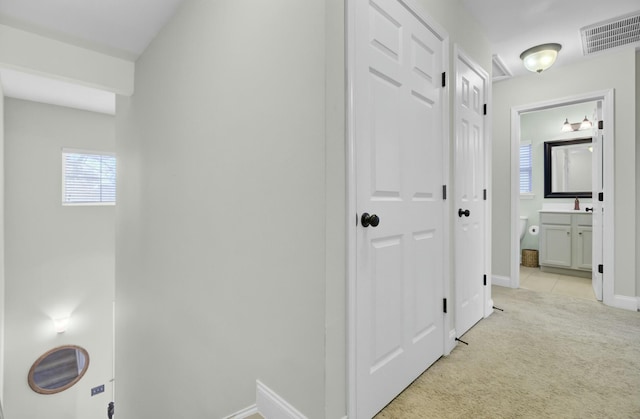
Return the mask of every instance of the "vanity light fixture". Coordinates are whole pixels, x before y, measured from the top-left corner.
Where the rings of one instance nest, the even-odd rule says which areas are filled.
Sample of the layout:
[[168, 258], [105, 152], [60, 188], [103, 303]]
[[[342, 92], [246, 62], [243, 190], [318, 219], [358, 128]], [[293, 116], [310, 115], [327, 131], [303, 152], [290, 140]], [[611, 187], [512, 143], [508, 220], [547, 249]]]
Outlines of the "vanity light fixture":
[[590, 129], [592, 128], [592, 124], [587, 118], [585, 114], [585, 117], [583, 121], [582, 121], [579, 129], [581, 130]]
[[562, 132], [569, 132], [581, 130], [591, 129], [592, 125], [591, 120], [590, 122], [586, 116], [585, 116], [584, 120], [580, 122], [574, 123], [569, 122], [567, 117], [565, 120], [561, 129]]
[[557, 43], [549, 43], [532, 47], [526, 50], [520, 55], [520, 59], [522, 60], [525, 67], [530, 71], [540, 73], [553, 65], [562, 46]]
[[69, 323], [70, 317], [66, 316], [68, 317], [64, 317], [53, 319], [54, 326], [56, 333], [60, 334], [65, 332], [67, 328]]

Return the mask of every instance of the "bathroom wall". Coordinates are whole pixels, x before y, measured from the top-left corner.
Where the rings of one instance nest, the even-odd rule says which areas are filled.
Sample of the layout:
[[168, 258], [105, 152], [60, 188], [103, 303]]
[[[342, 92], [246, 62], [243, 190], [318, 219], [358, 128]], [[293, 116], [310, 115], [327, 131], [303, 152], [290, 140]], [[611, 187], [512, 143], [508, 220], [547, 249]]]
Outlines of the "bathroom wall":
[[[114, 238], [115, 206], [61, 206], [61, 148], [66, 147], [81, 149], [113, 151], [115, 144], [114, 117], [106, 115], [15, 99], [5, 98], [5, 185], [6, 257], [4, 410], [7, 418], [38, 419], [103, 418], [112, 395], [110, 381], [112, 377], [114, 272]], [[76, 344], [87, 349], [90, 356], [89, 368], [84, 377], [70, 389], [56, 395], [43, 395], [33, 392], [27, 384], [27, 374], [33, 362], [48, 350], [64, 344]], [[66, 333], [56, 335], [51, 318], [71, 313], [71, 320]], [[106, 392], [90, 398], [90, 388], [105, 384]]]
[[[528, 216], [528, 225], [539, 225], [539, 210], [546, 204], [566, 204], [573, 208], [574, 198], [562, 198], [544, 199], [544, 141], [564, 140], [589, 137], [592, 131], [577, 131], [565, 133], [561, 131], [562, 125], [566, 118], [573, 123], [582, 121], [586, 115], [589, 120], [593, 120], [593, 116], [596, 106], [596, 102], [590, 102], [522, 114], [521, 119], [521, 141], [532, 143], [532, 194], [520, 195], [520, 215]], [[521, 243], [521, 249], [539, 249], [538, 240], [539, 236], [533, 236], [527, 232]], [[591, 202], [591, 198], [580, 198], [581, 209]]]

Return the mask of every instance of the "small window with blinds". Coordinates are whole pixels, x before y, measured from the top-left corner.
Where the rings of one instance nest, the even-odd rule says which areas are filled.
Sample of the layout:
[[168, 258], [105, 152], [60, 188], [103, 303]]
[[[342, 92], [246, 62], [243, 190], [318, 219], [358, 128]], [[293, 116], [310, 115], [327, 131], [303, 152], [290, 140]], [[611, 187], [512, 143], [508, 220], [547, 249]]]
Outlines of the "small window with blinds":
[[532, 194], [532, 148], [531, 143], [526, 144], [524, 143], [520, 145], [520, 194]]
[[82, 150], [62, 149], [62, 170], [63, 176], [62, 189], [62, 205], [114, 205], [116, 201], [116, 158], [114, 153]]

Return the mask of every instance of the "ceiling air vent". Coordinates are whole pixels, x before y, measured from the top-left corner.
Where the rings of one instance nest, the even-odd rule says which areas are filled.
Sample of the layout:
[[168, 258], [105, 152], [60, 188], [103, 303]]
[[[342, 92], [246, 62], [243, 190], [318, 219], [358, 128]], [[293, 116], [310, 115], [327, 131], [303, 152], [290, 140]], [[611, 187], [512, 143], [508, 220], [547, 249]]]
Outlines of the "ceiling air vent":
[[587, 55], [622, 46], [636, 43], [640, 44], [640, 11], [631, 14], [619, 17], [582, 28], [581, 29], [583, 48], [583, 54]]

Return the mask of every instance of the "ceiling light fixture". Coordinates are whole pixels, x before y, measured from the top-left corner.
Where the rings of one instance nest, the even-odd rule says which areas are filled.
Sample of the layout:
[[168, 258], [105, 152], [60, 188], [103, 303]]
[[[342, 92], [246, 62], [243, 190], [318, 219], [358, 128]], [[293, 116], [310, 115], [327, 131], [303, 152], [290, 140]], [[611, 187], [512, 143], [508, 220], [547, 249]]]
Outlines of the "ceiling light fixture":
[[67, 329], [70, 319], [69, 315], [65, 317], [57, 318], [53, 319], [54, 327], [55, 331], [59, 334], [64, 333]]
[[540, 73], [553, 65], [561, 48], [561, 45], [556, 43], [549, 43], [532, 47], [524, 51], [520, 56], [521, 59], [525, 67], [530, 71]]

